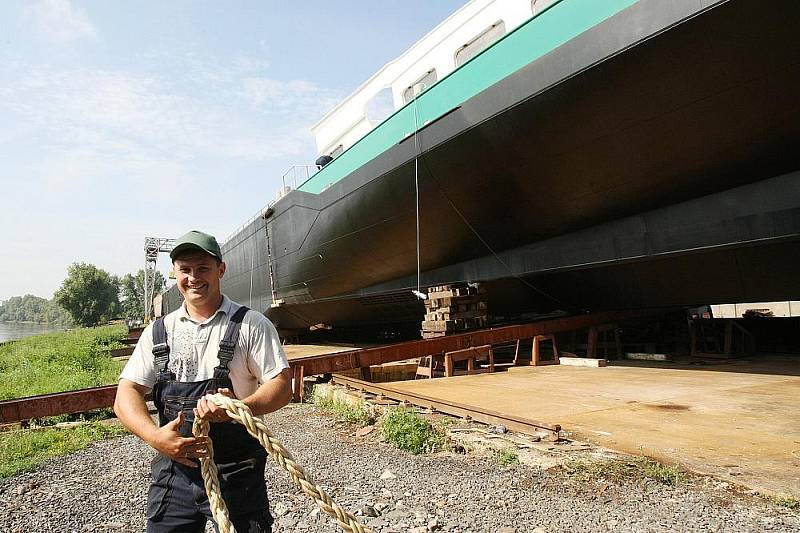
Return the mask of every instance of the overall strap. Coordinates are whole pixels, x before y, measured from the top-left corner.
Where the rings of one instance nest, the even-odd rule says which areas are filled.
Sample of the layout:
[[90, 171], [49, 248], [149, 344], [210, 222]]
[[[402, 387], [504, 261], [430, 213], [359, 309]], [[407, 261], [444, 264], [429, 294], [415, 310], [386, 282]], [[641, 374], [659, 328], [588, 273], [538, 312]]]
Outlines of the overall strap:
[[169, 361], [170, 348], [167, 343], [167, 336], [164, 321], [164, 317], [159, 317], [153, 324], [152, 332], [153, 334], [153, 347], [152, 352], [155, 360], [155, 364], [157, 375], [157, 381], [167, 381], [171, 379], [171, 374], [167, 369]]
[[241, 324], [245, 315], [249, 309], [245, 306], [241, 306], [237, 310], [231, 317], [223, 338], [220, 342], [218, 354], [219, 363], [218, 370], [228, 371], [228, 366], [234, 355], [234, 351], [238, 341]]

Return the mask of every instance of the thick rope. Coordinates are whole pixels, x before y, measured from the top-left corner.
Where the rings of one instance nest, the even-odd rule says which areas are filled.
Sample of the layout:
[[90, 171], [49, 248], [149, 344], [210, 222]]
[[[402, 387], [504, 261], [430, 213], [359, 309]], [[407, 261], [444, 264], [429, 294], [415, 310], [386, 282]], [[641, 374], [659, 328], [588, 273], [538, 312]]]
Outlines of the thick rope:
[[[321, 510], [335, 519], [343, 531], [350, 533], [372, 533], [371, 529], [359, 523], [355, 517], [333, 501], [323, 489], [314, 483], [303, 467], [297, 464], [289, 451], [285, 449], [260, 418], [253, 416], [249, 408], [242, 402], [217, 393], [205, 396], [206, 399], [225, 409], [227, 413], [234, 421], [244, 425], [248, 432], [257, 439], [272, 458], [289, 473], [295, 483], [309, 496], [314, 499]], [[221, 533], [236, 533], [229, 519], [227, 507], [222, 499], [218, 476], [218, 471], [213, 459], [213, 447], [211, 442], [208, 447], [208, 457], [201, 458], [201, 471], [213, 516]], [[197, 437], [209, 435], [209, 422], [194, 418], [193, 433]]]

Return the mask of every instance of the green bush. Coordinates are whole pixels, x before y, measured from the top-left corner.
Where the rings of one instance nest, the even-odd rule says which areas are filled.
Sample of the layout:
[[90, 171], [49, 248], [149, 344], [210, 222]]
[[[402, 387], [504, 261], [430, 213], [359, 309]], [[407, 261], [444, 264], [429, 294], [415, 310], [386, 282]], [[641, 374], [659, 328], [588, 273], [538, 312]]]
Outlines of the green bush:
[[0, 400], [73, 390], [116, 383], [123, 364], [110, 358], [106, 352], [108, 349], [122, 347], [121, 341], [126, 331], [122, 324], [95, 328], [85, 328], [57, 333], [37, 335], [0, 346]]
[[408, 451], [414, 454], [431, 453], [443, 447], [446, 438], [428, 422], [412, 410], [405, 408], [398, 408], [390, 411], [386, 414], [382, 424], [382, 433], [385, 440], [404, 450]]
[[0, 479], [12, 476], [22, 472], [32, 470], [49, 458], [68, 454], [86, 447], [90, 442], [127, 434], [123, 426], [99, 422], [91, 422], [70, 428], [48, 428], [35, 430], [15, 431], [0, 433]]

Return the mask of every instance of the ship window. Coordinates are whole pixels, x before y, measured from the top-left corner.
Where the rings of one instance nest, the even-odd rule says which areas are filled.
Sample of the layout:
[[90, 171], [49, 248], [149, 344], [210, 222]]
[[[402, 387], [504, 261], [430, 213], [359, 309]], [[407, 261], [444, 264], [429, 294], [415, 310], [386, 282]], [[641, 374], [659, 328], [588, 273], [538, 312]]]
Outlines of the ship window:
[[460, 48], [455, 54], [455, 63], [457, 68], [501, 38], [506, 33], [505, 29], [505, 25], [503, 21], [498, 21], [471, 41]]
[[328, 154], [333, 158], [339, 157], [338, 156], [342, 153], [343, 153], [343, 145], [341, 144], [337, 146]]
[[391, 115], [394, 111], [392, 92], [390, 87], [386, 87], [379, 92], [368, 101], [366, 105], [366, 115], [368, 120], [373, 127], [378, 125]]
[[539, 13], [548, 7], [556, 1], [554, 0], [532, 0], [531, 5], [532, 14], [535, 15]]
[[403, 91], [403, 99], [404, 103], [410, 102], [415, 97], [414, 90], [415, 86], [420, 86], [419, 93], [420, 93], [429, 88], [437, 81], [437, 77], [436, 68], [430, 70], [424, 75]]

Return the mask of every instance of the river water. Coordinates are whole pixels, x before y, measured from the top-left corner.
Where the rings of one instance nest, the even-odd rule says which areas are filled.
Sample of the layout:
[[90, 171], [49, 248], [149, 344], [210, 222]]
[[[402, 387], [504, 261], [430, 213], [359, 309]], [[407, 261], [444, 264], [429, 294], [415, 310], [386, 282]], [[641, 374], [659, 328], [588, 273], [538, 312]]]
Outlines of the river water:
[[62, 331], [66, 328], [49, 325], [41, 324], [18, 323], [10, 322], [0, 322], [0, 342], [27, 337], [38, 334], [56, 331]]

